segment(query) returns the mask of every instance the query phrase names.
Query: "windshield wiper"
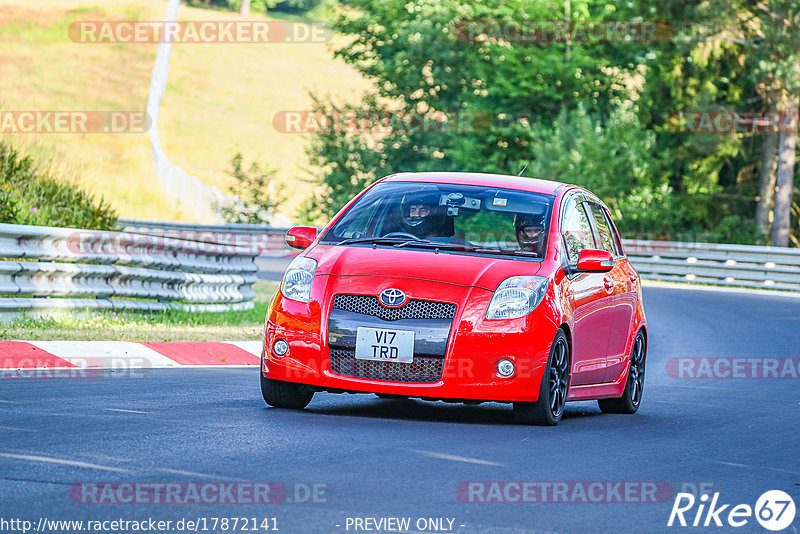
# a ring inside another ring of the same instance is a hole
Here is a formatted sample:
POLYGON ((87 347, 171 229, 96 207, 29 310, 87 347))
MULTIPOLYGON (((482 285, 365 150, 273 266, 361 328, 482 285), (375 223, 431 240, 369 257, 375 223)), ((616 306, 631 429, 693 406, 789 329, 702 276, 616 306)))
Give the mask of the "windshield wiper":
POLYGON ((353 238, 345 239, 339 242, 330 244, 344 245, 370 243, 371 244, 388 244, 398 248, 408 246, 416 246, 436 248, 452 250, 472 250, 473 246, 464 244, 442 242, 421 238, 413 239, 402 237, 377 237, 353 238))
POLYGON ((330 243, 330 244, 343 245, 366 243, 389 244, 402 244, 409 240, 404 238, 392 237, 377 237, 355 238, 343 239, 342 241, 330 243))
POLYGON ((442 242, 421 238, 412 240, 410 239, 398 244, 394 245, 397 248, 409 246, 420 246, 452 250, 456 249, 470 251, 474 250, 474 246, 465 244, 442 242))
POLYGON ((474 248, 470 251, 481 253, 484 253, 502 255, 517 255, 529 257, 541 257, 537 252, 521 250, 517 249, 509 249, 481 248, 474 248))

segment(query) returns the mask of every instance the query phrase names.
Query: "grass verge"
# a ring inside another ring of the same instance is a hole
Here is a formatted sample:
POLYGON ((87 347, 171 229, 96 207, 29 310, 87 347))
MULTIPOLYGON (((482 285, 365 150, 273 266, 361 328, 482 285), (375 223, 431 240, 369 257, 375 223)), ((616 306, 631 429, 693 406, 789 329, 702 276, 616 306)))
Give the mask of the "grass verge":
POLYGON ((43 317, 22 317, 8 323, 0 323, 0 339, 23 340, 88 340, 121 341, 227 341, 260 340, 267 306, 278 289, 278 282, 260 281, 252 286, 256 293, 255 308, 251 310, 216 313, 194 313, 178 310, 155 313, 114 312, 98 314, 72 313, 43 317))

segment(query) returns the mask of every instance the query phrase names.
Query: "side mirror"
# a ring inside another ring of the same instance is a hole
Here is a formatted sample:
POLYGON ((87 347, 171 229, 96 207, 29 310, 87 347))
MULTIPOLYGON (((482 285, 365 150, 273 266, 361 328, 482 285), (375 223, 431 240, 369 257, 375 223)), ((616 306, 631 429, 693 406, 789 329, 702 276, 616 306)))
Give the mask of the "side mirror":
POLYGON ((593 272, 600 273, 609 271, 615 266, 615 261, 610 253, 604 250, 584 249, 579 254, 577 265, 577 272, 593 272))
POLYGON ((285 239, 288 246, 298 249, 306 249, 313 243, 317 236, 318 232, 317 227, 303 226, 296 226, 289 229, 286 234, 285 239))

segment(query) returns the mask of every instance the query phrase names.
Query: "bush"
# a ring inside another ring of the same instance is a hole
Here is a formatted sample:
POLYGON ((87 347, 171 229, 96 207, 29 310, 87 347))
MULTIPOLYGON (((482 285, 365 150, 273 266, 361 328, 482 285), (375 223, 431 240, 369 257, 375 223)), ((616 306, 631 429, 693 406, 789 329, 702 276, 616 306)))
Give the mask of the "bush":
MULTIPOLYGON (((189 0, 187 4, 202 7, 214 7, 225 10, 229 10, 237 12, 241 10, 242 0, 189 0)), ((265 13, 275 5, 276 0, 251 0, 250 10, 254 13, 259 12, 265 13)))
POLYGON ((243 157, 241 153, 237 153, 231 160, 232 169, 231 174, 235 181, 234 185, 230 188, 230 192, 239 197, 240 201, 220 206, 220 211, 224 220, 229 223, 267 224, 274 213, 275 207, 285 199, 283 189, 272 181, 277 171, 269 166, 260 166, 257 162, 253 162, 248 170, 243 167, 243 157))
POLYGON ((711 193, 704 194, 672 191, 663 163, 671 159, 668 153, 657 154, 655 133, 642 128, 632 107, 624 106, 615 110, 605 121, 592 117, 582 108, 562 112, 552 125, 538 123, 533 126, 531 148, 534 157, 524 175, 580 185, 597 194, 610 208, 621 233, 630 237, 705 242, 756 243, 759 231, 753 221, 740 215, 743 210, 732 205, 722 196, 711 193))
POLYGON ((297 14, 300 13, 305 13, 317 7, 321 4, 322 0, 284 0, 277 3, 273 9, 275 11, 297 14))
POLYGON ((96 201, 93 196, 74 185, 56 179, 40 166, 37 166, 32 157, 21 154, 18 150, 6 142, 0 141, 0 223, 70 227, 107 230, 115 229, 117 222, 117 213, 102 199, 96 201))

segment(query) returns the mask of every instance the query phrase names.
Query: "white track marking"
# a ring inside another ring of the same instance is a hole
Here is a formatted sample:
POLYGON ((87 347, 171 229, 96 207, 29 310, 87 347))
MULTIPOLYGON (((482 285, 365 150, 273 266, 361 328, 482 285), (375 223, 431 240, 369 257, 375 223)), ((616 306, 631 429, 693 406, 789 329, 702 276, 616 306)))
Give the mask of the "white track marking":
POLYGON ((502 466, 505 464, 485 460, 466 457, 437 452, 413 449, 408 449, 411 451, 428 457, 446 460, 483 465, 502 466))
POLYGON ((178 363, 140 343, 119 341, 28 341, 32 344, 79 367, 129 370, 133 368, 146 368, 177 367, 178 363))
POLYGON ((116 462, 132 462, 136 460, 133 458, 122 458, 105 455, 100 454, 86 453, 82 453, 82 455, 88 457, 93 458, 97 458, 103 460, 108 460, 116 462))
POLYGON ((767 466, 756 466, 745 464, 730 462, 719 461, 711 460, 707 460, 712 463, 730 466, 735 467, 742 467, 750 469, 763 470, 771 470, 780 472, 787 473, 794 475, 800 475, 800 472, 779 468, 767 466))
POLYGON ((5 453, 0 453, 0 457, 36 462, 49 463, 77 467, 117 472, 126 473, 135 473, 136 471, 91 463, 72 460, 67 460, 43 456, 5 453))
POLYGON ((171 469, 167 468, 156 468, 153 470, 157 471, 167 473, 180 475, 190 477, 195 477, 212 479, 230 481, 244 481, 244 479, 240 479, 228 477, 224 477, 182 470, 171 469))
POLYGON ((261 358, 262 342, 260 341, 232 341, 227 343, 238 347, 252 354, 257 357, 261 358))

